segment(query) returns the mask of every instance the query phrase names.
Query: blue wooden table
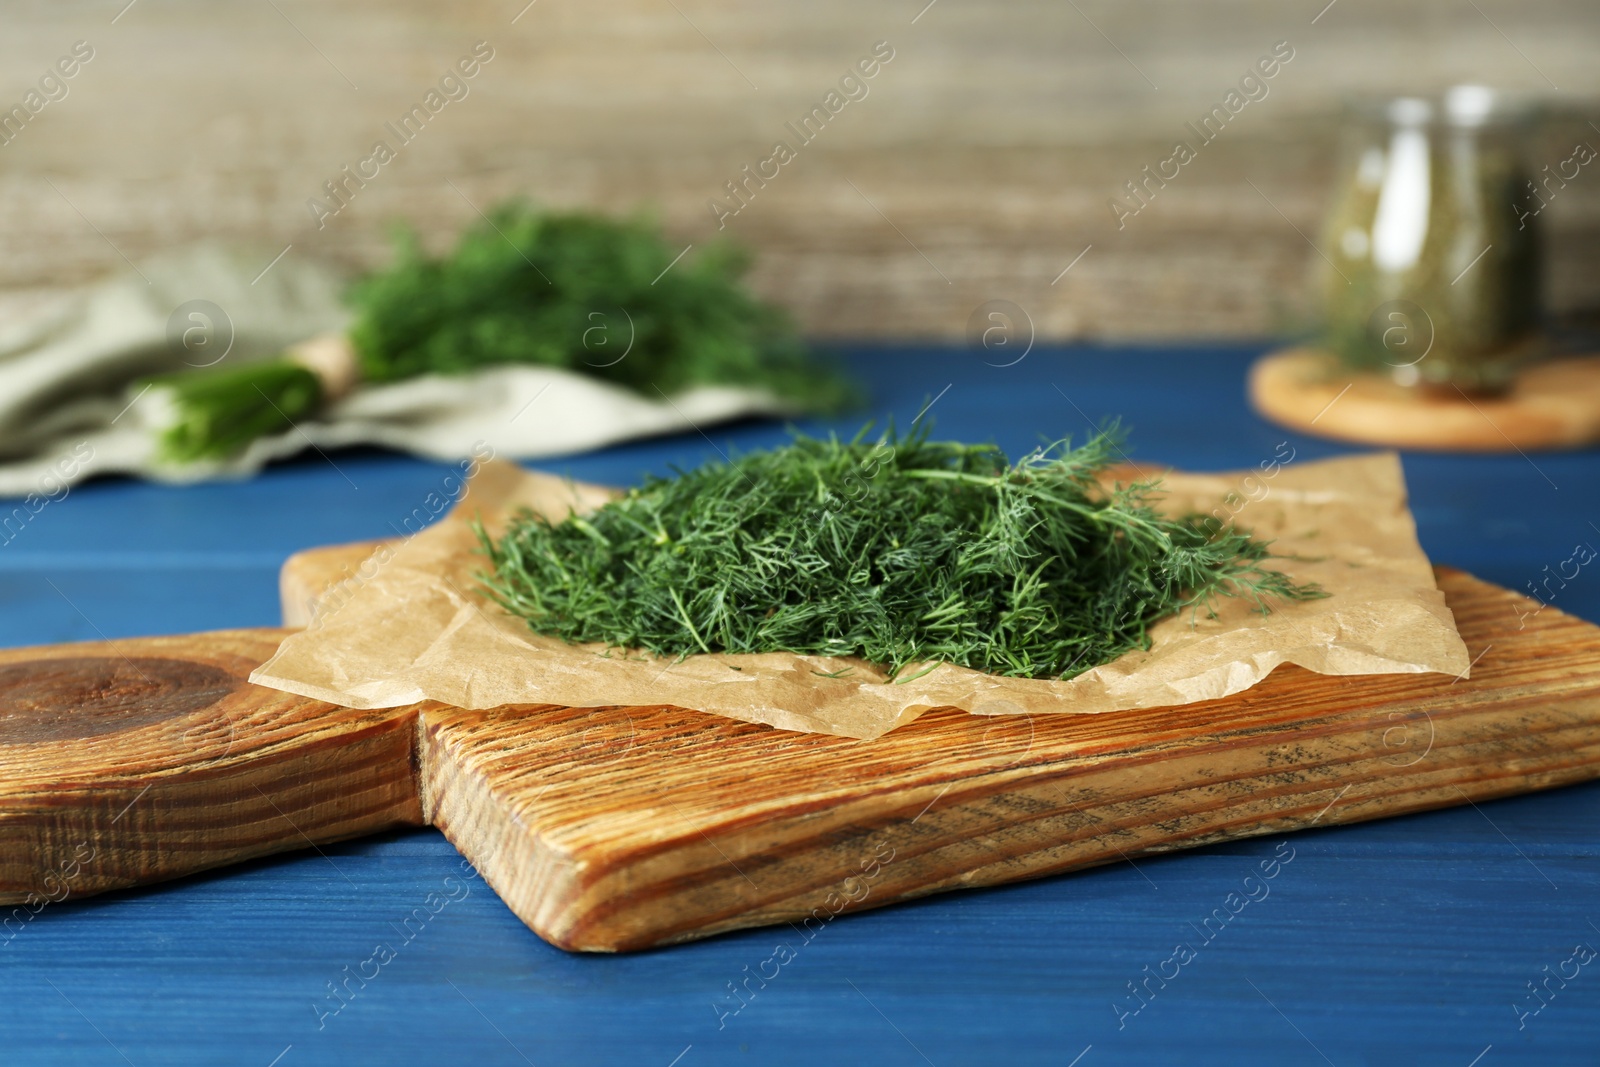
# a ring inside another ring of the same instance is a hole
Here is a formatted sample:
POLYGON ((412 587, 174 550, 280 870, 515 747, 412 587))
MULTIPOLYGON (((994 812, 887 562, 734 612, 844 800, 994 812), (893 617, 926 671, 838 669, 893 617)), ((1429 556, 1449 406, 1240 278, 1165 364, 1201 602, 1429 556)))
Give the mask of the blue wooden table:
MULTIPOLYGON (((720 1017, 714 1004, 794 933, 780 926, 622 958, 571 956, 540 942, 479 881, 404 943, 396 925, 459 868, 459 856, 435 831, 410 832, 271 859, 162 886, 51 905, 0 947, 0 1064, 417 1064, 868 1065, 1413 1064, 1600 1064, 1600 783, 1404 818, 1213 847, 997 889, 952 894, 842 918, 808 944, 738 1014, 720 1017), (1289 856, 1266 898, 1250 905, 1170 981, 1139 1001, 1130 994, 1264 858, 1289 856), (327 992, 382 942, 401 944, 395 957, 335 1015, 327 992)), ((88 484, 41 512, 0 551, 0 641, 9 646, 276 623, 275 572, 287 553, 310 545, 387 536, 443 481, 449 468, 375 452, 347 452, 277 467, 252 482, 178 490, 120 481, 88 484)), ((873 411, 907 424, 931 398, 938 434, 996 441, 1015 453, 1120 413, 1133 430, 1136 458, 1206 470, 1255 466, 1286 440, 1305 459, 1344 450, 1271 427, 1248 412, 1241 391, 1250 349, 1108 350, 1037 350, 1010 368, 950 349, 856 349, 848 354, 874 389, 873 411)), ((1519 590, 1544 581, 1583 543, 1600 545, 1599 463, 1592 452, 1557 456, 1404 457, 1422 542, 1432 558, 1519 590)), ((716 454, 780 442, 780 426, 753 422, 538 464, 583 479, 621 484, 716 454)), ((1555 590, 1554 606, 1600 622, 1600 563, 1555 590)))

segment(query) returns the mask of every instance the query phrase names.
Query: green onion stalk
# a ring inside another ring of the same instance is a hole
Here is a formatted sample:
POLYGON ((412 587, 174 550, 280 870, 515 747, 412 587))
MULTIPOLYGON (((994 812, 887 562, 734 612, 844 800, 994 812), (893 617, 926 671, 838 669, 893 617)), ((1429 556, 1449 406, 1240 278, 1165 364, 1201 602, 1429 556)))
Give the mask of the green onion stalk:
POLYGON ((511 201, 463 233, 453 252, 436 258, 424 252, 414 231, 399 230, 394 264, 359 280, 346 296, 356 315, 348 333, 312 339, 266 361, 183 372, 135 384, 151 387, 162 458, 177 464, 229 458, 262 437, 287 431, 364 383, 388 383, 427 374, 465 374, 500 364, 540 365, 578 372, 659 399, 699 386, 738 386, 767 390, 796 413, 839 411, 856 401, 856 388, 834 366, 807 348, 784 311, 755 297, 742 283, 750 256, 730 243, 714 244, 688 255, 672 247, 645 218, 615 219, 582 212, 548 213, 511 201))

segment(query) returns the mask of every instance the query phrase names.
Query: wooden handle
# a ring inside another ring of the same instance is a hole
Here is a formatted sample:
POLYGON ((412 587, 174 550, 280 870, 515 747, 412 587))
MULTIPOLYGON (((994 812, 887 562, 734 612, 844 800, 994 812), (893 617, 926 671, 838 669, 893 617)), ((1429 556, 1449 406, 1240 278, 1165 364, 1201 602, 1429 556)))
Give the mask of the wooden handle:
POLYGON ((378 562, 368 563, 379 549, 399 543, 391 539, 358 542, 312 549, 293 554, 281 568, 279 583, 281 611, 284 628, 300 629, 309 625, 322 598, 342 588, 353 590, 378 562))
MULTIPOLYGON (((1440 807, 1600 777, 1600 628, 1458 572, 1440 571, 1440 582, 1476 663, 1469 679, 1417 674, 1332 678, 1285 666, 1256 688, 1222 701, 1106 715, 981 717, 942 709, 874 741, 789 733, 680 709, 512 707, 470 712, 430 704, 384 712, 350 711, 251 686, 240 680, 273 649, 278 631, 248 631, 4 652, 0 670, 0 899, 21 903, 11 922, 50 899, 154 880, 287 848, 425 820, 439 827, 533 930, 563 948, 604 951, 644 948, 743 927, 788 921, 807 940, 838 914, 939 891, 1005 882, 1234 838, 1440 807)), ((0 941, 13 930, 0 909, 0 941)))
POLYGON ((0 651, 0 902, 23 906, 0 914, 0 942, 49 901, 164 879, 267 854, 423 822, 415 780, 415 711, 354 711, 250 685, 245 677, 276 648, 286 631, 264 629, 0 651))

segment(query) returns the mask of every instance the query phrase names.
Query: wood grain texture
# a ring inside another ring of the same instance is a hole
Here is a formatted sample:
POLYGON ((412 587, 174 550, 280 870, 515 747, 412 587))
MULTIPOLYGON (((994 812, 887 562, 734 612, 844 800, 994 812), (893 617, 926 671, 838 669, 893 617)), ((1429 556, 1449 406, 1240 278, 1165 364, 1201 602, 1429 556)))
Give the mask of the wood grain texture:
POLYGON ((578 951, 623 951, 688 940, 738 928, 789 922, 808 939, 838 914, 948 890, 1013 881, 1229 839, 1383 817, 1600 777, 1600 628, 1459 572, 1440 570, 1440 582, 1476 663, 1470 679, 1408 674, 1333 679, 1288 666, 1236 697, 1177 708, 1091 716, 979 717, 944 708, 872 742, 779 731, 675 708, 508 707, 472 712, 431 704, 382 712, 349 711, 238 683, 282 632, 250 631, 10 652, 0 662, 0 748, 9 772, 0 791, 0 889, 11 902, 143 882, 310 843, 423 820, 439 827, 523 921, 552 944, 578 951), (77 685, 50 679, 49 662, 70 662, 77 685), (85 842, 94 862, 73 859, 85 842))
POLYGON ((391 543, 380 539, 305 550, 291 555, 281 568, 279 576, 279 591, 283 626, 287 628, 303 628, 312 622, 318 600, 347 583, 359 583, 362 579, 362 566, 382 544, 391 543))
MULTIPOLYGON (((1592 140, 1600 73, 1591 60, 1600 11, 1585 0, 1482 0, 1480 13, 1453 0, 1343 0, 1324 16, 1270 0, 1094 0, 1079 7, 1034 0, 997 5, 817 3, 620 0, 599 13, 582 5, 396 2, 137 5, 121 17, 83 1, 7 6, 0 104, 15 105, 74 40, 88 40, 96 58, 0 152, 0 287, 69 286, 187 241, 216 236, 259 245, 263 266, 284 248, 358 268, 384 262, 391 219, 413 219, 429 243, 440 244, 496 198, 522 192, 550 204, 626 211, 650 205, 681 244, 732 233, 760 253, 753 284, 790 307, 811 334, 830 337, 961 338, 977 305, 1001 297, 1025 307, 1042 337, 1262 336, 1307 306, 1316 254, 1294 227, 1315 239, 1332 184, 1338 107, 1347 93, 1419 93, 1467 79, 1554 98, 1577 111, 1551 122, 1529 146, 1533 169, 1567 159, 1576 140, 1592 140), (1106 206, 1143 169, 1171 156, 1173 144, 1279 39, 1297 50, 1270 90, 1122 229, 1106 206), (480 38, 496 50, 463 99, 450 103, 322 228, 306 206, 480 38), (880 39, 896 48, 894 62, 721 231, 706 204, 774 145, 880 39), (1091 242, 1095 248, 1057 284, 1050 283, 1091 242)), ((1554 307, 1564 310, 1600 305, 1600 182, 1578 178, 1550 204, 1548 274, 1554 307)))
POLYGON ((1259 413, 1288 428, 1333 439, 1387 447, 1454 452, 1508 452, 1580 448, 1600 440, 1600 355, 1561 359, 1532 365, 1519 375, 1508 395, 1473 399, 1454 392, 1427 392, 1405 388, 1377 375, 1352 374, 1325 353, 1301 348, 1269 353, 1252 365, 1248 386, 1252 404, 1259 413))
POLYGON ((171 878, 246 859, 422 822, 414 781, 414 717, 408 712, 359 712, 250 685, 245 678, 276 646, 284 631, 261 629, 0 651, 0 903, 42 907, 44 902, 171 878))
POLYGON ((1600 629, 1458 572, 1443 571, 1440 580, 1477 664, 1470 679, 1396 675, 1333 679, 1288 666, 1238 697, 1177 708, 1092 716, 984 718, 942 709, 872 742, 782 732, 669 708, 428 710, 423 715, 424 802, 428 814, 524 921, 557 946, 582 950, 633 950, 748 926, 787 922, 814 932, 838 913, 952 889, 1001 883, 1225 840, 1453 805, 1600 777, 1600 629))

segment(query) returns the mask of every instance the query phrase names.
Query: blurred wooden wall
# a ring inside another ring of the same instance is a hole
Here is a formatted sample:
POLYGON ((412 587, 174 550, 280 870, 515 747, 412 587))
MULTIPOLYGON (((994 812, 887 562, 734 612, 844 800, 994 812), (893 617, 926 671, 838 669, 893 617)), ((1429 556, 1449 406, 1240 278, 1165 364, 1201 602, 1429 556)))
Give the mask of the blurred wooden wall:
MULTIPOLYGON (((936 0, 761 2, 690 0, 383 2, 70 0, 0 9, 0 107, 11 108, 80 39, 96 56, 0 152, 0 290, 40 293, 95 277, 165 247, 209 236, 252 241, 264 254, 325 257, 353 266, 383 261, 388 222, 404 216, 439 242, 505 195, 526 193, 548 204, 654 209, 678 242, 704 244, 718 229, 707 202, 782 137, 799 151, 726 227, 759 252, 756 285, 791 307, 814 335, 959 338, 979 303, 1006 298, 1028 309, 1042 335, 1128 338, 1263 335, 1306 313, 1312 247, 1328 192, 1338 100, 1350 92, 1426 91, 1467 79, 1543 95, 1563 110, 1535 138, 1535 164, 1565 159, 1577 138, 1600 144, 1600 3, 1583 0, 1259 0, 936 0), (1296 54, 1255 101, 1122 231, 1106 203, 1282 39, 1296 54), (385 130, 482 39, 495 58, 320 230, 306 206, 328 180, 365 157, 385 130), (787 129, 883 40, 895 58, 803 148, 787 129)), ((1558 311, 1600 307, 1600 173, 1583 173, 1548 210, 1551 296, 1558 311)))

